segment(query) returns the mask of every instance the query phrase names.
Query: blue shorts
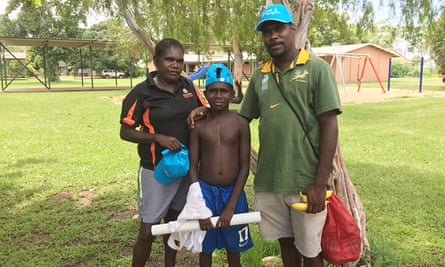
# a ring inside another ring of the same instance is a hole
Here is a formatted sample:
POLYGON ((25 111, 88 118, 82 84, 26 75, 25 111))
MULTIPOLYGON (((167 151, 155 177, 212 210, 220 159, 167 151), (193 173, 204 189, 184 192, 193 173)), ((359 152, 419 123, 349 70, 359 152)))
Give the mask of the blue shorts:
MULTIPOLYGON (((224 248, 233 253, 239 253, 247 250, 253 247, 253 244, 248 224, 244 224, 242 225, 236 225, 225 228, 218 228, 207 232, 203 244, 202 253, 211 254, 216 249, 222 249, 224 248)), ((229 201, 233 191, 234 187, 223 187, 213 186, 201 181, 200 182, 201 190, 207 206, 212 212, 213 216, 218 216, 222 213, 224 208, 229 201)), ((245 192, 243 191, 239 198, 235 209, 234 214, 248 212, 248 205, 245 192)))

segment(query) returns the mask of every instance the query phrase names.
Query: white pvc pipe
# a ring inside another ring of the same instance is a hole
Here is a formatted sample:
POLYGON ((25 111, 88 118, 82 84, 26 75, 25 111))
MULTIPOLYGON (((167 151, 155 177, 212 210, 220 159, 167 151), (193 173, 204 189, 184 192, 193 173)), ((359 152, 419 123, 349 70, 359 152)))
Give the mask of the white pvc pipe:
MULTIPOLYGON (((191 231, 200 230, 199 220, 189 220, 191 221, 186 221, 182 223, 178 228, 177 225, 177 221, 172 221, 168 223, 153 225, 151 230, 153 235, 158 235, 169 234, 175 232, 191 231)), ((253 223, 257 223, 261 221, 261 217, 260 212, 248 212, 246 213, 234 214, 230 223, 231 226, 234 225, 253 223)), ((219 218, 219 216, 211 217, 212 224, 215 225, 219 218)))

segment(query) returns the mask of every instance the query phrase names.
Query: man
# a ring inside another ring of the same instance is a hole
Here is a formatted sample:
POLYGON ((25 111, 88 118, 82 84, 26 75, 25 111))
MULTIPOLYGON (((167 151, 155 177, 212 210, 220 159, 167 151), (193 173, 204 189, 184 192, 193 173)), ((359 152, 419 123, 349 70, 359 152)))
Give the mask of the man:
POLYGON ((326 217, 325 200, 327 186, 338 137, 337 115, 342 112, 335 78, 329 65, 324 61, 305 50, 295 48, 296 29, 290 12, 282 5, 270 5, 261 14, 256 30, 262 32, 263 42, 271 57, 270 61, 254 72, 238 114, 247 119, 261 118, 259 127, 260 147, 254 185, 255 194, 254 207, 261 212, 262 220, 259 225, 262 238, 267 241, 278 240, 281 248, 281 255, 284 266, 301 266, 303 261, 305 267, 314 266, 324 266, 321 254, 321 235, 326 217), (297 192, 304 192, 308 198, 308 212, 294 211, 290 205, 300 200, 297 192))

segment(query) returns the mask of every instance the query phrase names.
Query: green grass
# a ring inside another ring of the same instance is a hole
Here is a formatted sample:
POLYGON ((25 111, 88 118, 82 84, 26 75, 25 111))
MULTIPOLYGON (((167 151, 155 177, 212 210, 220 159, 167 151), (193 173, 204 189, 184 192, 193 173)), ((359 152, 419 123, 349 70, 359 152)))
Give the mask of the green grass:
POLYGON ((349 173, 363 202, 366 209, 369 229, 368 234, 376 266, 443 266, 445 262, 445 209, 443 205, 445 197, 445 173, 443 167, 445 163, 443 151, 445 151, 444 98, 427 98, 415 100, 402 100, 377 104, 365 104, 357 106, 345 106, 344 115, 340 115, 340 139, 349 173))
MULTIPOLYGON (((136 197, 136 176, 138 160, 135 145, 119 139, 119 97, 125 95, 128 91, 0 94, 0 214, 0 243, 0 266, 130 266, 131 254, 138 228, 136 197)), ((381 103, 344 106, 344 112, 340 117, 340 141, 349 174, 366 208, 368 232, 374 266, 445 266, 445 156, 445 99, 425 97, 417 99, 396 100, 381 103)), ((263 242, 258 234, 257 227, 253 224, 255 247, 241 256, 248 266, 260 266, 261 257, 279 255, 278 244, 263 242)), ((224 266, 225 252, 215 254, 215 266, 224 266)), ((256 120, 251 124, 253 145, 257 148, 256 120)), ((162 254, 162 246, 157 241, 152 252, 153 257, 162 254)), ((251 200, 252 194, 252 176, 246 188, 251 200)), ((194 266, 185 258, 180 266, 194 266)))

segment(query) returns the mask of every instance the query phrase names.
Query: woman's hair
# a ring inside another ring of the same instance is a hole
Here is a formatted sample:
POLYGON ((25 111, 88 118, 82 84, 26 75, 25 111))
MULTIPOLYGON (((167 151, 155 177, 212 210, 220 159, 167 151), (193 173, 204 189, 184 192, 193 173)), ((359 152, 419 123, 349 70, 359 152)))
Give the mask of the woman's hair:
POLYGON ((184 54, 184 49, 182 45, 178 40, 171 38, 167 38, 162 40, 156 45, 155 50, 155 56, 154 54, 155 61, 158 59, 164 54, 166 50, 172 47, 175 47, 181 49, 181 50, 184 54))

